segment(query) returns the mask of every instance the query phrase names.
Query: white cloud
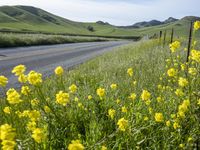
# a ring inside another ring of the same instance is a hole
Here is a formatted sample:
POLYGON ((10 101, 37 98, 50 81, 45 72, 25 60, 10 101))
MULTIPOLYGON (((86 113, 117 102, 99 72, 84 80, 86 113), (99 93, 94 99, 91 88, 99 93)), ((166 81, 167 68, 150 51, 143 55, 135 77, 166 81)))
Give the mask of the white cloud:
POLYGON ((113 24, 120 25, 125 25, 132 24, 135 22, 147 20, 156 19, 163 20, 170 16, 179 18, 188 15, 193 15, 200 16, 200 12, 198 7, 200 4, 200 0, 153 0, 146 3, 134 3, 134 1, 130 2, 121 0, 116 1, 112 0, 111 1, 89 0, 5 0, 0 0, 0 5, 30 5, 41 8, 57 15, 65 17, 65 18, 77 21, 92 22, 100 20, 106 21, 113 24))

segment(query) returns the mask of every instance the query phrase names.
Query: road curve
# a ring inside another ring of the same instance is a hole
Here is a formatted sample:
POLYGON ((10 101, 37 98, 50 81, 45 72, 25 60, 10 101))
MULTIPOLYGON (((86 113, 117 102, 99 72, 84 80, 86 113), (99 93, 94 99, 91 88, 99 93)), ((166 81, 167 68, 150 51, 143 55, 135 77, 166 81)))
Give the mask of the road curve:
POLYGON ((51 74, 56 66, 60 65, 67 69, 74 66, 79 64, 94 57, 103 53, 111 50, 115 47, 130 43, 127 41, 115 41, 113 42, 100 42, 84 43, 66 44, 47 46, 34 46, 30 47, 10 48, 6 48, 0 49, 0 75, 4 75, 9 78, 9 82, 8 87, 16 87, 18 86, 16 77, 12 74, 11 73, 12 68, 17 65, 19 64, 23 64, 27 66, 28 71, 33 70, 35 70, 41 73, 45 76, 47 76, 51 74))

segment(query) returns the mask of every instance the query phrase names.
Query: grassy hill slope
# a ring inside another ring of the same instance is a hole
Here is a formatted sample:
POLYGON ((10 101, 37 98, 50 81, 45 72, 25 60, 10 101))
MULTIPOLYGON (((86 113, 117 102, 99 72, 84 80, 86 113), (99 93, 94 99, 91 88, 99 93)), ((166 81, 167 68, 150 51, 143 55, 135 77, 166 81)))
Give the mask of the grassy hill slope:
POLYGON ((2 6, 4 7, 0 7, 0 28, 1 30, 22 31, 45 32, 56 33, 80 33, 87 34, 87 31, 85 27, 78 23, 74 22, 68 20, 54 15, 40 9, 34 7, 26 6, 2 6))
POLYGON ((30 6, 2 6, 0 9, 0 31, 4 31, 25 32, 33 32, 61 34, 74 34, 78 35, 109 36, 137 36, 149 34, 150 36, 157 33, 161 30, 171 30, 171 28, 174 28, 177 35, 187 35, 189 29, 190 21, 193 20, 200 19, 200 18, 196 17, 186 17, 182 19, 175 22, 156 26, 140 28, 136 29, 127 28, 123 28, 115 26, 109 24, 93 23, 86 23, 76 22, 54 15, 41 9, 30 6), (91 26, 95 31, 89 31, 87 26, 91 26))

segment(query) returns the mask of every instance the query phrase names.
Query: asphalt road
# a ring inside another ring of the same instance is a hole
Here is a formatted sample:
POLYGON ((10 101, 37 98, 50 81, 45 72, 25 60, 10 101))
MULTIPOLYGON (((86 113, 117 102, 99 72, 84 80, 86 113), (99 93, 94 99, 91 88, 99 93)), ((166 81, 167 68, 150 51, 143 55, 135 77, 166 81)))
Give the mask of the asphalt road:
POLYGON ((8 88, 9 87, 15 87, 19 86, 16 78, 11 72, 12 68, 19 64, 23 64, 26 65, 28 71, 33 70, 35 70, 41 73, 45 76, 52 74, 55 67, 60 65, 67 69, 84 62, 96 56, 111 50, 115 47, 116 47, 129 43, 128 41, 116 41, 114 42, 100 42, 84 43, 66 44, 47 46, 34 46, 30 47, 10 48, 6 48, 0 49, 0 75, 5 75, 9 80, 8 88))

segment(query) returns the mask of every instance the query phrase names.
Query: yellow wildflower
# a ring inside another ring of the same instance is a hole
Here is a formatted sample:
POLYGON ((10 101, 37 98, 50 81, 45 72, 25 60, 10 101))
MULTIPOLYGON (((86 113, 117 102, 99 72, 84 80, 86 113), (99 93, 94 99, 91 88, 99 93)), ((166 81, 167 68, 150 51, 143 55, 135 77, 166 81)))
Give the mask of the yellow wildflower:
POLYGON ((132 77, 133 75, 133 69, 131 68, 130 67, 127 71, 128 75, 132 77))
POLYGON ((164 118, 163 119, 163 114, 161 113, 155 113, 155 121, 158 122, 163 122, 164 118))
POLYGON ((23 116, 22 112, 18 111, 15 111, 15 114, 20 118, 24 117, 23 116))
POLYGON ((2 150, 14 150, 14 148, 16 144, 15 140, 14 140, 16 135, 14 127, 13 129, 12 126, 8 124, 3 124, 5 125, 1 125, 0 128, 0 139, 2 142, 1 141, 2 146, 2 150))
POLYGON ((12 128, 12 126, 8 124, 3 124, 5 125, 1 125, 0 128, 1 134, 0 135, 0 139, 3 140, 13 140, 15 138, 16 132, 15 134, 15 130, 16 129, 12 128))
POLYGON ((111 89, 115 90, 117 88, 117 84, 112 84, 110 85, 111 89))
POLYGON ((197 105, 200 105, 200 98, 197 102, 197 105))
POLYGON ((116 102, 118 104, 122 101, 119 99, 117 99, 116 102))
POLYGON ((168 128, 171 124, 172 123, 168 120, 167 122, 166 120, 166 126, 168 126, 168 128))
POLYGON ((150 120, 149 119, 146 115, 144 118, 144 121, 150 120))
POLYGON ((20 76, 19 74, 18 81, 21 83, 26 83, 27 81, 27 76, 23 74, 21 74, 20 76))
POLYGON ((177 49, 180 47, 180 42, 179 41, 175 41, 169 45, 171 51, 173 54, 176 50, 177 49))
POLYGON ((176 114, 172 114, 169 116, 173 119, 177 118, 176 117, 176 114))
POLYGON ((40 112, 36 110, 32 110, 32 111, 25 112, 27 111, 23 112, 24 115, 28 115, 28 117, 29 117, 31 121, 35 121, 39 120, 41 116, 40 112))
POLYGON ((177 70, 173 69, 175 68, 170 68, 167 72, 167 73, 169 77, 173 77, 177 75, 177 70))
POLYGON ((150 105, 151 104, 151 100, 146 100, 145 103, 146 105, 150 105))
POLYGON ((0 76, 0 86, 5 87, 7 85, 8 81, 8 79, 4 76, 0 76))
POLYGON ((134 87, 137 83, 137 81, 133 81, 133 82, 134 87))
POLYGON ((11 110, 11 108, 10 107, 6 107, 3 109, 4 113, 9 114, 10 114, 11 110))
POLYGON ((75 102, 78 102, 79 100, 78 96, 77 98, 76 96, 74 99, 75 102))
POLYGON ((188 73, 195 76, 198 72, 196 68, 189 68, 188 73))
POLYGON ((61 67, 63 66, 58 66, 54 71, 56 75, 60 76, 63 75, 64 71, 65 70, 61 67))
POLYGON ((200 63, 200 51, 196 50, 191 50, 191 59, 199 63, 200 63))
POLYGON ((186 65, 185 64, 181 64, 181 70, 184 71, 186 67, 186 65))
POLYGON ((108 115, 111 119, 115 119, 114 118, 116 111, 113 109, 109 109, 108 111, 108 115))
POLYGON ((179 144, 180 149, 181 148, 184 148, 184 144, 180 143, 182 144, 179 144))
POLYGON ((70 145, 69 143, 68 150, 84 150, 84 147, 79 140, 72 140, 70 145))
POLYGON ((39 73, 34 71, 30 71, 28 75, 28 79, 29 83, 33 85, 37 85, 42 83, 42 74, 39 73))
POLYGON ((69 89, 71 93, 75 93, 77 90, 77 86, 74 84, 72 84, 69 88, 69 89))
POLYGON ((67 93, 63 93, 65 92, 61 91, 57 94, 56 95, 56 101, 59 105, 60 104, 64 106, 68 103, 69 103, 69 94, 67 93))
POLYGON ((50 113, 51 111, 51 110, 48 106, 44 106, 44 110, 46 113, 50 113))
POLYGON ((15 76, 19 76, 25 72, 26 71, 26 67, 23 65, 19 65, 15 67, 14 67, 12 71, 12 73, 16 74, 15 75, 15 76))
POLYGON ((180 118, 185 118, 185 112, 181 111, 178 111, 177 116, 180 118))
POLYGON ((130 93, 132 94, 128 97, 132 100, 135 100, 137 95, 135 93, 130 93))
POLYGON ((158 103, 162 102, 163 100, 160 96, 156 98, 158 103))
POLYGON ((24 96, 25 94, 27 97, 30 92, 31 91, 29 87, 27 86, 22 86, 21 88, 21 92, 24 96))
POLYGON ((96 91, 98 96, 102 99, 102 98, 105 94, 105 89, 101 88, 98 88, 97 91, 96 91))
POLYGON ((128 120, 127 120, 123 118, 122 118, 118 120, 117 125, 119 126, 119 130, 124 132, 126 129, 128 125, 128 120))
POLYGON ((176 122, 174 122, 173 125, 174 129, 180 128, 180 125, 176 122))
POLYGON ((31 100, 31 105, 33 106, 37 106, 39 104, 39 100, 36 99, 32 99, 34 100, 31 100))
POLYGON ((122 112, 125 113, 127 113, 127 109, 124 105, 122 108, 122 112))
POLYGON ((29 110, 25 110, 21 113, 22 112, 18 112, 16 113, 20 115, 20 117, 28 117, 29 115, 30 110, 29 112, 29 110))
POLYGON ((106 146, 102 146, 101 149, 102 150, 107 150, 107 147, 106 146))
POLYGON ((183 93, 182 89, 176 89, 175 93, 176 95, 181 97, 184 96, 184 91, 183 93))
POLYGON ((3 140, 1 144, 2 144, 2 150, 14 150, 15 148, 16 142, 14 141, 7 140, 3 140))
POLYGON ((12 88, 10 89, 6 92, 7 97, 7 101, 11 104, 17 104, 23 101, 20 99, 20 94, 13 88, 12 88))
POLYGON ((32 121, 28 122, 26 126, 28 131, 32 131, 36 129, 36 122, 35 121, 32 121))
POLYGON ((189 106, 190 104, 190 100, 188 99, 186 100, 184 100, 183 103, 184 105, 189 106))
POLYGON ((150 106, 148 109, 148 110, 151 115, 153 111, 153 110, 150 106))
POLYGON ((178 111, 183 111, 184 112, 188 111, 188 108, 190 104, 190 101, 188 100, 184 100, 182 104, 180 105, 179 105, 178 109, 180 110, 178 111))
POLYGON ((91 100, 92 98, 92 96, 90 95, 88 95, 88 100, 91 100))
POLYGON ((189 82, 188 82, 186 78, 184 78, 180 77, 178 81, 179 86, 183 87, 187 86, 189 82))
POLYGON ((82 103, 78 103, 78 107, 83 108, 84 108, 84 107, 82 103))
POLYGON ((39 128, 35 128, 32 132, 32 137, 37 143, 41 143, 42 141, 45 137, 45 135, 43 129, 39 128))
POLYGON ((157 87, 160 91, 162 89, 162 85, 159 84, 157 87))
POLYGON ((147 90, 143 90, 142 94, 141 95, 142 100, 146 100, 145 101, 150 99, 151 95, 147 90))
POLYGON ((190 142, 194 140, 193 139, 192 137, 188 137, 188 140, 186 141, 190 142))
POLYGON ((200 21, 195 21, 194 24, 194 30, 196 30, 200 29, 200 21))

